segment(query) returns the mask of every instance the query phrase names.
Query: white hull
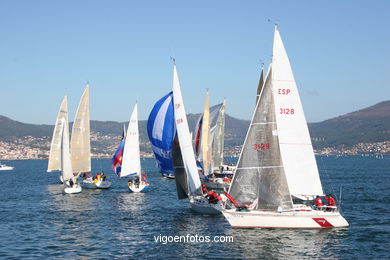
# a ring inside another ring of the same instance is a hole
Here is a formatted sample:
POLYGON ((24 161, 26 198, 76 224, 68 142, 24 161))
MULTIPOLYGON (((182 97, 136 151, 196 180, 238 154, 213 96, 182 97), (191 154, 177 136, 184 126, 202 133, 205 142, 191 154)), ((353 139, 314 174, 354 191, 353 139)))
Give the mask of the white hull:
POLYGON ((141 182, 141 183, 137 185, 137 184, 132 183, 132 184, 128 186, 129 190, 132 192, 138 193, 139 192, 144 192, 148 190, 149 188, 149 184, 147 183, 141 182))
POLYGON ((64 192, 68 194, 71 194, 80 193, 82 190, 81 186, 78 184, 74 184, 73 187, 65 187, 64 192))
POLYGON ((4 171, 8 170, 12 170, 15 168, 11 166, 1 165, 0 166, 0 170, 4 170, 4 171))
POLYGON ((91 179, 93 178, 87 178, 89 179, 84 179, 82 182, 83 187, 89 189, 106 189, 110 188, 111 184, 111 182, 109 181, 101 181, 101 180, 96 182, 96 183, 91 179))
POLYGON ((349 226, 348 222, 341 216, 339 212, 327 212, 318 210, 304 211, 273 212, 268 212, 255 210, 246 212, 233 210, 224 210, 223 214, 233 228, 283 228, 300 229, 340 228, 349 226))
POLYGON ((189 201, 192 210, 199 213, 213 215, 221 214, 222 209, 221 202, 219 202, 216 204, 209 203, 208 199, 205 198, 201 196, 197 196, 195 197, 190 197, 189 201))

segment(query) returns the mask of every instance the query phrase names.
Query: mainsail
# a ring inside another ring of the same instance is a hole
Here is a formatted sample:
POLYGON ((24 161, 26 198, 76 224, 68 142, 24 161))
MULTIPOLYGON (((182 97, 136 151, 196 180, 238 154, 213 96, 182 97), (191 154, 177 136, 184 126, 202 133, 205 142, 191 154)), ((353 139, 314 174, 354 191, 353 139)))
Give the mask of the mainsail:
POLYGON ((158 101, 157 101, 152 110, 149 116, 147 124, 147 130, 149 139, 152 145, 152 149, 154 153, 159 169, 162 174, 173 174, 174 172, 172 164, 172 156, 171 152, 174 138, 175 138, 176 132, 174 120, 173 97, 172 91, 170 92, 158 101))
MULTIPOLYGON (((203 116, 203 112, 199 117, 196 123, 195 129, 194 142, 196 158, 200 161, 202 161, 202 136, 203 116)), ((217 119, 222 108, 223 103, 221 103, 210 107, 209 112, 210 110, 210 133, 211 143, 213 143, 213 137, 217 120, 217 119)))
POLYGON ((68 120, 67 97, 65 96, 62 101, 57 117, 53 133, 51 145, 50 149, 50 153, 48 163, 48 167, 47 171, 49 172, 54 171, 60 171, 62 168, 61 162, 62 160, 61 152, 62 142, 63 137, 62 139, 63 130, 65 122, 69 122, 68 121, 68 120))
POLYGON ((307 124, 297 88, 288 57, 286 52, 277 27, 275 30, 274 40, 272 62, 272 82, 276 113, 276 119, 282 159, 289 188, 291 195, 312 195, 322 195, 323 192, 307 124))
POLYGON ((125 141, 123 154, 122 161, 122 166, 120 174, 120 177, 129 176, 129 175, 136 176, 141 176, 140 150, 139 143, 139 138, 138 115, 138 106, 136 102, 130 118, 126 136, 125 141))
POLYGON ((179 143, 179 142, 177 135, 173 143, 172 154, 172 161, 174 169, 176 186, 178 197, 179 199, 183 199, 188 198, 189 193, 188 186, 187 176, 186 174, 179 143))
POLYGON ((229 190, 230 195, 240 204, 257 204, 256 209, 275 211, 280 207, 284 209, 288 209, 292 208, 292 202, 288 188, 279 147, 279 143, 277 127, 275 116, 275 109, 271 77, 272 73, 271 67, 267 75, 265 85, 261 93, 244 142, 232 184, 229 190))
POLYGON ((89 86, 87 85, 81 98, 76 114, 72 129, 71 142, 71 155, 72 165, 73 171, 77 173, 84 172, 91 172, 90 133, 90 122, 89 99, 89 86))
POLYGON ((215 125, 211 131, 212 133, 212 168, 218 167, 222 165, 223 164, 224 154, 223 149, 224 151, 224 140, 225 118, 225 108, 226 102, 224 101, 221 106, 219 110, 218 117, 215 125))
POLYGON ((173 73, 173 89, 174 111, 175 122, 176 126, 179 143, 183 161, 183 164, 187 177, 189 192, 190 195, 196 195, 201 194, 200 188, 201 184, 197 168, 189 130, 188 125, 185 109, 181 92, 180 87, 179 79, 177 73, 176 67, 174 64, 173 73))

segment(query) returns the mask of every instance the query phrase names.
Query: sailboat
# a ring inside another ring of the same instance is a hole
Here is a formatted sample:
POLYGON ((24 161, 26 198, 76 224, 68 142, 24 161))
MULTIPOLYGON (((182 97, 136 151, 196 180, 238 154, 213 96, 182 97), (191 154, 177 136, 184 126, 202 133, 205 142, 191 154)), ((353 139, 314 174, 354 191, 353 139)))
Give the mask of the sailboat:
POLYGON ((77 175, 76 178, 73 174, 70 152, 69 145, 69 127, 68 116, 67 101, 67 97, 65 96, 62 101, 59 112, 57 117, 52 139, 50 152, 48 164, 48 172, 55 171, 61 171, 60 180, 65 184, 64 193, 77 193, 81 192, 82 188, 77 182, 77 175))
POLYGON ((335 206, 324 209, 310 206, 314 197, 324 195, 309 133, 298 91, 290 65, 277 25, 275 29, 272 62, 269 69, 254 112, 238 162, 237 167, 228 195, 230 200, 226 205, 226 209, 223 213, 232 227, 239 228, 324 228, 345 227, 349 225, 335 206))
POLYGON ((133 110, 130 118, 128 127, 124 143, 122 162, 121 169, 119 176, 122 177, 130 177, 130 181, 128 183, 128 187, 131 192, 144 192, 149 189, 149 185, 146 180, 146 175, 142 172, 141 168, 140 153, 139 136, 138 115, 138 104, 136 103, 133 110))
POLYGON ((181 92, 179 80, 175 64, 174 63, 173 72, 173 95, 174 115, 177 132, 177 137, 173 145, 172 156, 176 179, 176 183, 178 191, 179 199, 189 198, 191 209, 197 212, 205 214, 220 214, 222 209, 222 205, 220 201, 216 203, 210 203, 208 199, 204 195, 201 187, 201 183, 195 159, 194 151, 192 145, 191 136, 189 130, 185 109, 181 92))
POLYGON ((73 171, 79 175, 81 175, 84 177, 82 183, 83 187, 88 188, 97 189, 106 189, 110 187, 112 183, 102 178, 94 178, 90 176, 91 172, 91 162, 90 129, 90 122, 89 99, 89 86, 87 85, 81 98, 78 106, 75 118, 72 129, 71 142, 71 158, 73 171))

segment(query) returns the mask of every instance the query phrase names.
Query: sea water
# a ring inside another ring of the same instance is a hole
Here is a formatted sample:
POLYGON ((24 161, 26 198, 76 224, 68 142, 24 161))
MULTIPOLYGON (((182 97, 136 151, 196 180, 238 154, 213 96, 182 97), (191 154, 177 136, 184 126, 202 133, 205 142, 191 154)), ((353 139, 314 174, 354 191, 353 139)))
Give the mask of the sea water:
POLYGON ((309 230, 238 229, 232 229, 222 215, 212 216, 197 214, 191 211, 187 200, 179 201, 176 194, 175 181, 161 177, 157 170, 153 159, 142 160, 142 167, 146 172, 152 189, 146 193, 135 194, 128 191, 127 180, 118 178, 111 169, 110 159, 93 159, 93 173, 103 170, 112 183, 110 190, 84 190, 79 194, 63 194, 63 188, 59 183, 59 173, 46 173, 47 160, 7 161, 7 165, 15 166, 15 171, 0 171, 0 259, 126 259, 151 257, 160 259, 189 258, 300 259, 382 259, 390 257, 390 157, 386 156, 382 159, 358 156, 330 157, 318 156, 317 159, 324 191, 335 195, 342 209, 342 213, 351 226, 345 229, 309 230))

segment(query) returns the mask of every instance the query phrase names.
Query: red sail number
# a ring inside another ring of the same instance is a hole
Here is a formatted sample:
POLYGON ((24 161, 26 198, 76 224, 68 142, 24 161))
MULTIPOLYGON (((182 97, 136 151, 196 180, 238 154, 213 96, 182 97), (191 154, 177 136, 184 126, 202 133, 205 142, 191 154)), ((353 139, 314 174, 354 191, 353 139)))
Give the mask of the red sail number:
POLYGON ((183 119, 181 118, 180 118, 176 120, 177 125, 178 124, 183 123, 183 119))
POLYGON ((292 91, 289 89, 278 89, 278 94, 281 95, 287 95, 292 91))
POLYGON ((293 115, 295 112, 293 108, 280 108, 280 114, 293 115))
POLYGON ((262 143, 260 144, 253 144, 253 149, 255 150, 259 150, 270 149, 270 144, 268 143, 266 144, 262 143))

